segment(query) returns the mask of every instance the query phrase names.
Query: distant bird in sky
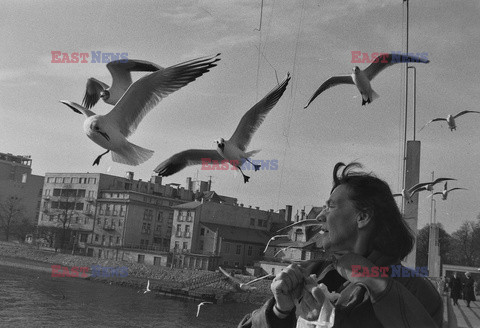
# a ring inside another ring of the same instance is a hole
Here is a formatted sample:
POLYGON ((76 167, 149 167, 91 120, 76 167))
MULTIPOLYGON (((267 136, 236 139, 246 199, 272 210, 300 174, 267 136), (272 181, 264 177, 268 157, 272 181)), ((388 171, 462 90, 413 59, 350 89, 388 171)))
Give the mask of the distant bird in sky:
POLYGON ((197 305, 197 310, 196 317, 198 317, 200 312, 201 307, 206 304, 212 304, 214 303, 210 302, 204 301, 206 302, 202 302, 197 305))
POLYGON ((457 179, 449 178, 438 178, 431 182, 429 182, 419 183, 412 187, 413 188, 417 190, 417 192, 425 190, 428 191, 433 191, 433 186, 438 183, 445 181, 450 181, 455 180, 457 179))
POLYGON ((157 71, 163 68, 153 63, 147 61, 128 59, 123 60, 118 60, 110 62, 106 65, 112 77, 112 85, 110 88, 107 84, 92 77, 87 80, 86 89, 82 104, 82 105, 88 109, 92 108, 97 103, 100 98, 105 102, 111 105, 115 105, 120 99, 130 86, 132 83, 131 71, 137 71, 150 72, 157 71))
POLYGON ((455 115, 449 115, 445 118, 436 118, 431 120, 424 125, 420 130, 420 132, 424 128, 429 124, 433 122, 440 121, 446 121, 448 125, 448 126, 451 131, 456 130, 456 125, 455 118, 456 118, 465 114, 470 113, 479 113, 480 115, 480 111, 466 110, 459 113, 455 115))
POLYGON ((132 84, 108 114, 104 115, 98 115, 78 104, 68 101, 60 101, 78 113, 87 116, 83 126, 85 132, 90 139, 107 150, 96 158, 93 165, 98 165, 102 156, 112 151, 112 161, 120 163, 135 166, 140 164, 149 159, 154 152, 131 143, 126 140, 136 129, 138 125, 147 113, 164 98, 173 92, 185 86, 211 69, 219 59, 218 55, 199 58, 156 71, 141 78, 132 84))
POLYGON ((267 95, 244 114, 235 131, 229 140, 220 139, 216 141, 217 145, 217 150, 195 149, 190 149, 177 153, 158 165, 154 170, 160 176, 168 176, 180 171, 187 166, 203 164, 207 159, 210 166, 210 162, 220 164, 224 159, 239 169, 243 176, 245 184, 250 178, 244 174, 241 167, 245 160, 253 164, 256 171, 260 168, 260 165, 254 165, 248 158, 260 150, 245 152, 255 132, 259 127, 269 112, 276 104, 284 93, 290 79, 290 75, 288 72, 286 78, 278 85, 270 91, 267 95))
POLYGON ((265 253, 267 250, 269 246, 270 242, 283 237, 287 237, 288 239, 289 235, 276 235, 272 237, 271 237, 267 243, 266 247, 265 248, 263 253, 265 253))
POLYGON ((146 290, 145 288, 144 294, 148 292, 152 292, 151 291, 149 287, 150 287, 150 282, 148 279, 147 283, 146 290))
POLYGON ((442 200, 447 200, 448 195, 451 191, 458 190, 467 190, 469 189, 461 188, 454 188, 448 189, 447 184, 447 182, 445 182, 443 191, 439 192, 436 192, 432 195, 438 195, 436 194, 442 195, 442 200))
POLYGON ((412 198, 417 192, 424 191, 427 189, 418 187, 418 184, 408 189, 405 189, 407 188, 402 189, 401 193, 397 193, 393 194, 393 198, 394 197, 402 196, 404 200, 408 203, 410 203, 413 201, 412 198))
POLYGON ((407 62, 407 58, 411 62, 429 63, 429 60, 414 56, 384 54, 375 58, 372 63, 365 70, 361 70, 357 65, 353 69, 353 73, 348 75, 334 76, 325 81, 316 91, 304 107, 306 109, 316 97, 326 90, 334 86, 341 84, 355 84, 362 96, 362 106, 368 103, 370 103, 379 96, 371 87, 370 81, 382 71, 393 64, 407 62))
POLYGON ((444 181, 452 180, 456 180, 457 179, 447 178, 438 178, 431 182, 425 182, 416 184, 410 188, 408 189, 403 189, 401 193, 399 193, 393 194, 393 197, 401 196, 405 199, 407 203, 411 203, 412 201, 412 197, 417 193, 423 191, 431 191, 433 190, 433 186, 438 183, 444 181))
POLYGON ((248 282, 244 283, 234 277, 233 277, 226 271, 223 268, 219 267, 219 269, 223 275, 224 274, 228 279, 229 283, 233 285, 237 290, 242 291, 249 291, 257 289, 255 286, 250 285, 266 278, 273 277, 274 275, 269 274, 252 280, 248 282))

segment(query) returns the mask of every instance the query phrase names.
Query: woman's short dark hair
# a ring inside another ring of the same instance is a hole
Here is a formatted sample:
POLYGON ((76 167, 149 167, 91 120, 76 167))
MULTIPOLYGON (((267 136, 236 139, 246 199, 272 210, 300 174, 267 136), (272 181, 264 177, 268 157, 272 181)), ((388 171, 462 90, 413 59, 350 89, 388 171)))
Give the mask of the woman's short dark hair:
POLYGON ((363 166, 359 163, 355 162, 346 165, 340 162, 335 165, 333 173, 333 185, 332 192, 337 186, 342 185, 347 186, 349 198, 357 209, 363 212, 368 211, 372 216, 375 227, 373 233, 372 247, 386 255, 392 256, 400 260, 406 257, 412 249, 414 244, 414 236, 404 219, 396 203, 388 184, 371 173, 352 171, 363 166), (339 175, 339 169, 343 168, 339 175))

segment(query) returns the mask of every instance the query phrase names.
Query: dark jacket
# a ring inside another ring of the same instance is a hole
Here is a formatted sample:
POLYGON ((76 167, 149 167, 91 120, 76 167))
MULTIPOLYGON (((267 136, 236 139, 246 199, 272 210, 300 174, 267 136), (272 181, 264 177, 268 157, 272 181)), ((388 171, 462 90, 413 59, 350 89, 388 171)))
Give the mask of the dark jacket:
POLYGON ((474 290, 474 281, 472 277, 468 278, 467 278, 464 285, 464 289, 463 291, 464 295, 464 300, 469 301, 476 301, 474 290))
MULTIPOLYGON (((330 292, 335 291, 341 294, 339 301, 335 305, 335 328, 364 327, 374 328, 387 327, 441 327, 443 320, 443 305, 442 300, 436 289, 428 279, 423 277, 399 277, 389 278, 387 289, 372 302, 369 297, 365 297, 361 302, 349 308, 345 306, 357 286, 347 281, 327 262, 315 262, 306 264, 306 269, 309 274, 314 273, 318 275, 318 283, 324 283, 328 288, 330 292)), ((273 312, 274 299, 272 298, 260 308, 245 316, 238 327, 243 328, 292 328, 296 326, 297 315, 294 311, 286 319, 278 319, 273 312)), ((378 266, 387 266, 397 263, 375 252, 368 258, 378 266)))
POLYGON ((450 284, 451 294, 450 293, 451 298, 456 299, 457 299, 461 298, 462 282, 460 278, 461 277, 454 278, 456 277, 452 277, 450 284))

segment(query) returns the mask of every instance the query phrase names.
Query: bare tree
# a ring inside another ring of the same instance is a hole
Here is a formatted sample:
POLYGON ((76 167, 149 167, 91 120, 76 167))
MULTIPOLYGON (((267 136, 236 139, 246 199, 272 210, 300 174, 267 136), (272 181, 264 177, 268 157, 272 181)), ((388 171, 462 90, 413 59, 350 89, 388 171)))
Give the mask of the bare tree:
POLYGON ((15 229, 20 223, 24 218, 25 210, 21 199, 16 196, 11 196, 6 198, 4 202, 0 204, 0 227, 3 231, 6 237, 7 242, 9 239, 11 234, 14 233, 15 229))
MULTIPOLYGON (((428 264, 429 239, 430 223, 418 231, 417 239, 416 254, 416 266, 427 266, 428 264)), ((451 246, 454 242, 452 237, 443 229, 443 225, 437 222, 439 234, 440 253, 441 263, 452 263, 453 257, 451 251, 451 246)))
POLYGON ((453 250, 454 258, 456 263, 452 263, 455 264, 469 266, 478 266, 480 263, 480 223, 472 221, 467 221, 462 224, 460 228, 451 235, 455 239, 453 250))

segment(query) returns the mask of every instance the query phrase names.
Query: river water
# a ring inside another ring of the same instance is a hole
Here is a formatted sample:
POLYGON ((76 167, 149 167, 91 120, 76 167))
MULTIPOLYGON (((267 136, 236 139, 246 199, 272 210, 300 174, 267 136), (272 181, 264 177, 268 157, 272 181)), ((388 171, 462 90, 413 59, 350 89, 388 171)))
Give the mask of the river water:
POLYGON ((106 284, 75 278, 52 278, 50 273, 27 270, 0 265, 0 327, 150 327, 165 328, 188 327, 236 327, 243 316, 259 306, 258 305, 233 303, 225 304, 210 304, 202 306, 199 317, 196 316, 198 302, 194 301, 155 295, 151 293, 144 294, 133 288, 106 284))

